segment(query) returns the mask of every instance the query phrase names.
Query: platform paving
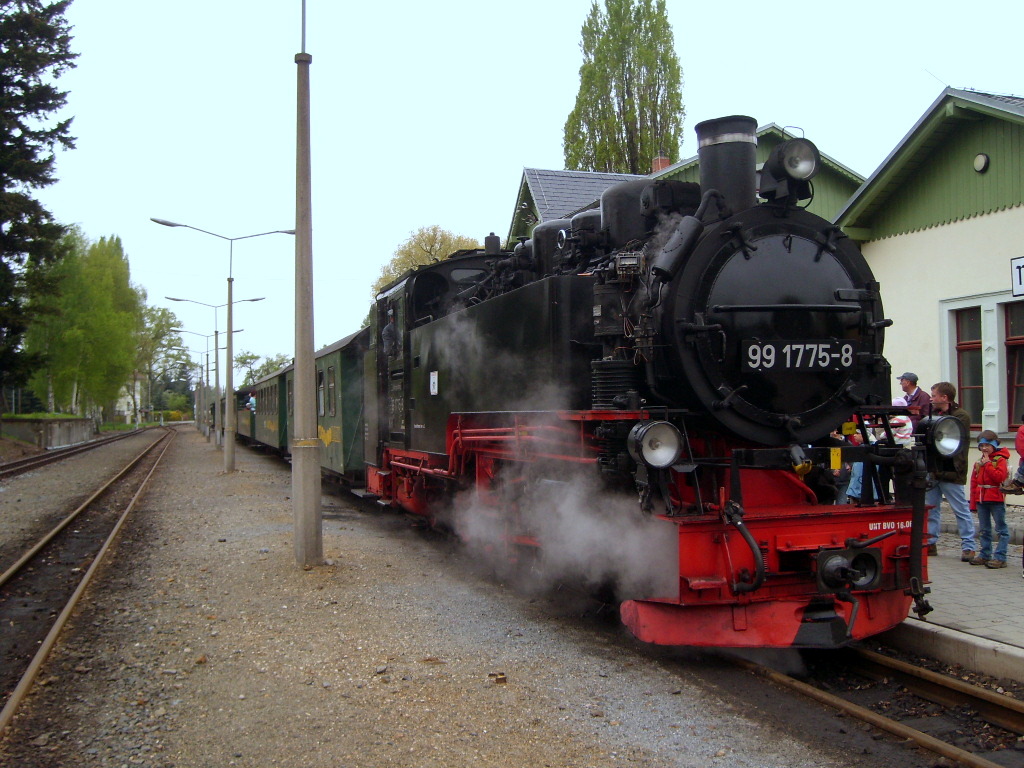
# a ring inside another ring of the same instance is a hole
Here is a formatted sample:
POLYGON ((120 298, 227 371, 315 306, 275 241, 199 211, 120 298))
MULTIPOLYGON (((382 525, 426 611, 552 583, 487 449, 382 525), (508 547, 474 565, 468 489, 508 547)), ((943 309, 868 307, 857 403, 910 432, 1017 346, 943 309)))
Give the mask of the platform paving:
POLYGON ((1024 584, 1019 525, 1015 527, 1008 552, 1007 567, 1003 569, 990 569, 961 561, 960 541, 953 524, 944 521, 937 557, 930 557, 928 565, 931 591, 927 598, 934 610, 922 620, 912 614, 904 624, 887 635, 887 640, 904 648, 995 677, 1009 679, 1024 683, 1024 584))

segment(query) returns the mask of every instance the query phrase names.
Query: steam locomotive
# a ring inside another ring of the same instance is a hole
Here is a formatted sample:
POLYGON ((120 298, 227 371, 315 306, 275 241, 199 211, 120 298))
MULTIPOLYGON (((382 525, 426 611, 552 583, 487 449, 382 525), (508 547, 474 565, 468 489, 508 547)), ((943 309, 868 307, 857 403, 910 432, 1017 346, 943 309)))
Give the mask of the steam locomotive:
MULTIPOLYGON (((890 393, 891 369, 882 352, 885 327, 878 285, 855 243, 835 226, 804 209, 821 156, 810 141, 795 138, 778 145, 758 173, 754 119, 734 116, 698 124, 700 184, 648 178, 626 181, 604 191, 599 207, 535 227, 532 237, 503 252, 497 239, 406 274, 378 295, 370 326, 317 353, 318 404, 325 470, 357 484, 360 494, 449 525, 482 549, 539 570, 555 564, 560 578, 619 582, 621 620, 643 642, 678 645, 752 647, 836 647, 891 628, 914 610, 927 613, 923 494, 928 470, 962 450, 967 438, 958 419, 921 418, 915 447, 898 447, 892 438, 890 393), (853 461, 864 464, 865 492, 854 504, 834 505, 814 478, 853 461), (646 575, 635 583, 617 577, 628 560, 641 560, 646 575), (862 435, 860 446, 831 437, 838 430, 862 435), (880 478, 883 467, 893 479, 892 491, 880 478), (576 575, 561 568, 575 557, 576 575)), ((291 370, 285 370, 257 383, 257 412, 239 417, 240 433, 286 452, 290 438, 291 370)))

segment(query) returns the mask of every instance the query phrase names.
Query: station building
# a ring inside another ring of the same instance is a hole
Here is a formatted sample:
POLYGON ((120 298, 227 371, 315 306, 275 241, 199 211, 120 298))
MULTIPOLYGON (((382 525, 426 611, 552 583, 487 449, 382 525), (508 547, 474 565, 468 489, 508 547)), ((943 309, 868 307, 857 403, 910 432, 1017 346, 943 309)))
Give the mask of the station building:
POLYGON ((857 239, 882 289, 884 310, 893 323, 886 336, 886 355, 897 373, 908 370, 918 373, 922 388, 944 380, 956 384, 959 400, 971 416, 973 427, 1008 435, 1020 425, 1024 408, 1024 295, 1014 296, 1012 261, 1024 255, 1024 98, 946 88, 870 177, 847 201, 834 219, 850 237, 857 239))

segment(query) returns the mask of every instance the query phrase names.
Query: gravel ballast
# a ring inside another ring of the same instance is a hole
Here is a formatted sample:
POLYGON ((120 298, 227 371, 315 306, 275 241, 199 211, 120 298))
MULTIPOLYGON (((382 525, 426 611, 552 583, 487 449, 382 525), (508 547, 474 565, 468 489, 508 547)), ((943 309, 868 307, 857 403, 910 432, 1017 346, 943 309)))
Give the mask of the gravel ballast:
POLYGON ((935 761, 826 710, 777 690, 709 655, 645 647, 608 622, 579 617, 575 607, 551 597, 521 594, 476 569, 456 543, 413 527, 407 518, 343 495, 324 495, 325 566, 305 570, 295 564, 288 464, 240 447, 235 474, 221 475, 221 453, 191 428, 182 428, 147 496, 41 676, 42 685, 26 702, 0 747, 0 765, 73 766, 540 766, 927 766, 935 761))

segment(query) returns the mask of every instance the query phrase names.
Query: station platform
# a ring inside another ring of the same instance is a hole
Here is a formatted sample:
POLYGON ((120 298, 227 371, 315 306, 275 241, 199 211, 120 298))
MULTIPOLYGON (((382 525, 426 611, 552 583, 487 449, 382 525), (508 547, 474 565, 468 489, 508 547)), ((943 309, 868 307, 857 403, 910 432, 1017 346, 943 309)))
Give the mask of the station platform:
POLYGON ((928 656, 997 678, 1012 680, 1024 684, 1024 579, 1022 575, 1022 539, 1021 508, 1009 508, 1007 513, 1012 536, 1005 569, 991 569, 962 562, 960 540, 950 511, 943 511, 942 533, 938 545, 939 554, 929 558, 930 593, 927 598, 934 610, 921 620, 913 612, 908 620, 881 638, 886 642, 906 650, 928 656))

